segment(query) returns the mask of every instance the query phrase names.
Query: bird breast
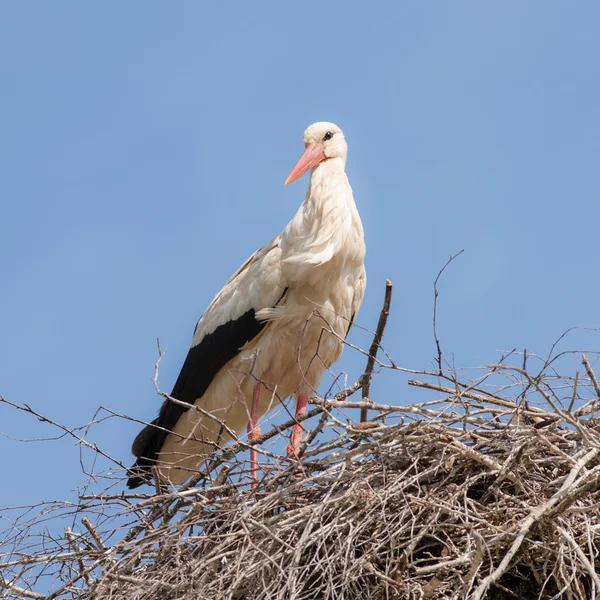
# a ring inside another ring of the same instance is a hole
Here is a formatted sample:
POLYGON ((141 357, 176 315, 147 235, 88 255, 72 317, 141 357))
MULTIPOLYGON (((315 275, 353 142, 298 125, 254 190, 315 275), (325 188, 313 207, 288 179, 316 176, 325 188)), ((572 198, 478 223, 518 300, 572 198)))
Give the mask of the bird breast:
POLYGON ((285 301, 270 314, 270 318, 286 324, 286 331, 298 331, 299 327, 304 327, 305 335, 316 343, 323 329, 331 329, 338 338, 332 345, 330 364, 339 358, 341 347, 356 307, 355 302, 358 297, 358 305, 364 288, 364 264, 365 248, 362 224, 353 199, 351 187, 343 170, 336 164, 330 164, 328 169, 320 167, 313 172, 306 197, 298 212, 283 232, 281 240, 281 262, 283 279, 287 282, 288 292, 285 301), (360 288, 360 299, 356 293, 360 288))

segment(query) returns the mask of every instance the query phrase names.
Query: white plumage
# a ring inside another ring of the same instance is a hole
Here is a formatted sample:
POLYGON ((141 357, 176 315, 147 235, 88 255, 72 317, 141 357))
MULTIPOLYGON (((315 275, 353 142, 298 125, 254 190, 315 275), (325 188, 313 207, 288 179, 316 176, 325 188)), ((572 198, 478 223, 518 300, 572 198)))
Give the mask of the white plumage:
MULTIPOLYGON (((261 381, 258 409, 259 417, 290 396, 311 396, 318 386, 325 370, 340 357, 347 332, 363 298, 366 282, 364 263, 365 249, 362 225, 345 171, 347 148, 343 133, 332 123, 320 122, 310 126, 304 133, 305 152, 288 179, 294 180, 312 167, 308 191, 297 213, 281 234, 254 253, 231 278, 213 300, 197 324, 190 352, 172 396, 199 406, 217 417, 236 433, 241 433, 248 423, 256 382, 261 381), (226 360, 214 374, 202 375, 209 356, 212 360, 227 345, 222 360, 226 360), (194 385, 203 393, 195 399, 193 392, 194 385), (193 353, 199 357, 198 364, 192 364, 193 353)), ((138 435, 132 449, 139 459, 132 469, 129 485, 135 487, 147 480, 150 467, 157 460, 159 476, 163 482, 181 483, 201 467, 214 451, 231 438, 215 420, 194 410, 185 410, 166 401, 157 420, 138 435)))

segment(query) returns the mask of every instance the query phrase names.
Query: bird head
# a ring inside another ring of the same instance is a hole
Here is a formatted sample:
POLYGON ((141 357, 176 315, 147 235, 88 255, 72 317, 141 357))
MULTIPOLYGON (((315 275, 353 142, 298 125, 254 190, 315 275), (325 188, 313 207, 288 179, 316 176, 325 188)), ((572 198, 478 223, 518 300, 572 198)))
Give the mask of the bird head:
POLYGON ((321 162, 328 159, 340 157, 345 162, 347 151, 347 145, 342 131, 337 125, 327 122, 317 122, 308 127, 305 131, 303 137, 305 146, 305 150, 285 182, 287 184, 299 178, 310 169, 316 166, 321 162))

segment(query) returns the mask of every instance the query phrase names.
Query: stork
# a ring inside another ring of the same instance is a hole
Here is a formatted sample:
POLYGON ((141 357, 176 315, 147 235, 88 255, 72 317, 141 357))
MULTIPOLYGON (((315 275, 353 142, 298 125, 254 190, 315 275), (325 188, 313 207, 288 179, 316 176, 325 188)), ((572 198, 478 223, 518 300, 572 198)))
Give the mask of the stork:
MULTIPOLYGON (((319 122, 307 127, 303 137, 305 150, 285 182, 290 183, 312 169, 306 196, 297 213, 281 233, 249 257, 215 297, 196 325, 191 346, 171 394, 179 403, 165 400, 156 419, 142 429, 133 442, 132 451, 137 460, 129 472, 128 487, 133 488, 150 481, 154 467, 161 483, 179 485, 207 464, 213 453, 247 427, 250 440, 259 434, 258 419, 273 407, 293 395, 296 400, 296 417, 305 412, 308 399, 316 390, 324 373, 341 355, 344 341, 361 303, 366 286, 364 233, 345 170, 347 146, 342 130, 333 123, 319 122), (196 405, 197 410, 190 410, 183 404, 196 405)), ((302 426, 296 422, 290 437, 287 455, 294 457, 302 439, 302 426)), ((252 473, 256 474, 256 453, 251 451, 252 473)))

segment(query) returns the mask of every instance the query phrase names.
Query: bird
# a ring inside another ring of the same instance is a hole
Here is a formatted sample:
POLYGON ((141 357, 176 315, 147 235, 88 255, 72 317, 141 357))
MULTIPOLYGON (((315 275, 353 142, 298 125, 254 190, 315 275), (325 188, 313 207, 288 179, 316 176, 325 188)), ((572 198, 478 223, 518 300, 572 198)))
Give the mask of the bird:
MULTIPOLYGON (((155 420, 145 426, 132 443, 132 452, 138 460, 128 471, 128 488, 135 488, 157 477, 160 484, 179 485, 207 466, 214 453, 246 429, 250 440, 259 436, 258 419, 292 395, 296 401, 296 418, 305 412, 309 397, 315 394, 325 371, 340 358, 346 338, 362 302, 366 286, 364 230, 345 170, 348 147, 342 130, 331 122, 316 122, 303 133, 304 151, 284 183, 292 183, 310 170, 310 178, 306 195, 297 212, 281 233, 251 255, 219 291, 197 323, 190 348, 170 396, 179 402, 165 399, 155 420)), ((302 439, 303 426, 297 422, 292 429, 287 455, 294 457, 302 439)), ((256 477, 257 450, 251 449, 252 475, 256 477)))

